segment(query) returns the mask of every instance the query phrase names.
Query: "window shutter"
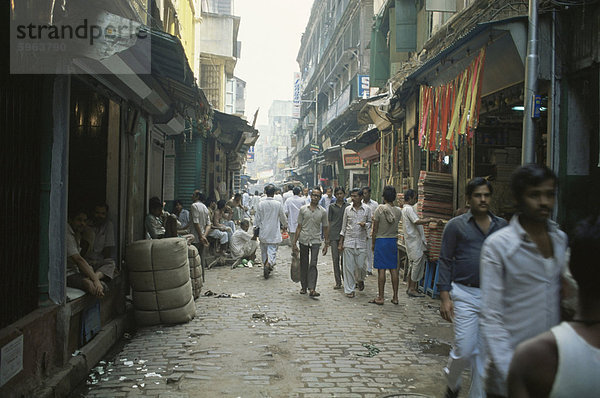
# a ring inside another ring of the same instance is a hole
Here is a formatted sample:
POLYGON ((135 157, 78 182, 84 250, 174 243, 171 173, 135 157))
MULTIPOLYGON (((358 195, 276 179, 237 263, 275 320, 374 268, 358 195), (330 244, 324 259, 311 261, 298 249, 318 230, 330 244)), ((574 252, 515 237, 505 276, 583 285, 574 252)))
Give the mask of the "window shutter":
POLYGON ((403 52, 416 51, 417 27, 417 13, 415 0, 395 0, 396 32, 396 52, 403 52))

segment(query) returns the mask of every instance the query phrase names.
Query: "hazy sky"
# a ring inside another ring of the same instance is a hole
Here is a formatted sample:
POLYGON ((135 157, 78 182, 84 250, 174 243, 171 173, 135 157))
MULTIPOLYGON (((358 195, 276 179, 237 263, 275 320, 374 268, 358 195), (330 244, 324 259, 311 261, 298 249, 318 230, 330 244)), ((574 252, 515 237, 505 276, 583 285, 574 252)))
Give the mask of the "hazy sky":
POLYGON ((234 75, 247 82, 245 114, 251 124, 256 109, 260 107, 257 125, 268 125, 268 110, 273 100, 291 100, 293 91, 293 73, 300 70, 296 60, 300 44, 300 40, 308 21, 313 0, 234 0, 234 14, 241 17, 238 40, 242 42, 241 58, 237 62, 234 75))

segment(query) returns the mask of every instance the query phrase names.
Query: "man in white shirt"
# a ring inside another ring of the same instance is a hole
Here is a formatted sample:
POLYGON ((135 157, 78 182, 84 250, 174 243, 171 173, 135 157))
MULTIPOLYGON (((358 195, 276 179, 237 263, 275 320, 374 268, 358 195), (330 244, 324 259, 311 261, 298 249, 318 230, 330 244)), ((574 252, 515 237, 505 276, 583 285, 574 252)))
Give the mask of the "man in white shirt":
POLYGON ((208 245, 208 241, 206 237, 210 231, 210 224, 208 208, 203 203, 207 198, 199 190, 195 190, 192 197, 192 204, 190 213, 192 226, 191 231, 194 236, 193 244, 196 246, 201 256, 203 252, 203 248, 208 245))
POLYGON ((321 243, 320 234, 323 228, 326 242, 323 248, 323 256, 327 253, 328 242, 329 242, 327 213, 318 203, 321 198, 321 190, 316 186, 312 191, 311 196, 311 203, 301 207, 298 217, 297 233, 292 244, 293 252, 300 252, 301 294, 306 294, 308 289, 310 297, 315 298, 321 295, 315 290, 316 286, 318 274, 317 266, 318 254, 321 243), (300 249, 295 245, 298 240, 300 243, 300 249))
POLYGON ((424 297, 417 292, 418 282, 424 277, 425 265, 427 258, 427 245, 423 225, 433 222, 441 222, 430 218, 419 218, 416 210, 417 196, 414 190, 410 189, 405 192, 404 199, 405 205, 402 209, 402 215, 403 231, 409 263, 409 276, 407 294, 412 297, 424 297))
MULTIPOLYGON (((373 215, 378 206, 378 202, 371 199, 371 188, 367 186, 362 188, 363 198, 363 204, 368 207, 371 211, 371 215, 373 215)), ((372 275, 373 265, 373 260, 374 254, 372 250, 367 250, 366 265, 368 275, 372 275)), ((367 247, 370 248, 372 247, 372 229, 368 229, 368 234, 367 247)))
POLYGON ((250 205, 250 197, 249 193, 245 190, 243 190, 242 199, 242 204, 244 208, 249 209, 250 205))
POLYGON ((86 227, 87 217, 85 211, 78 209, 69 211, 66 239, 67 271, 67 286, 77 288, 85 291, 98 298, 104 297, 105 285, 100 280, 105 276, 100 268, 96 270, 80 255, 81 247, 80 243, 81 235, 84 231, 86 227))
POLYGON ((287 187, 287 191, 282 195, 283 199, 283 203, 285 206, 286 201, 294 195, 293 191, 294 187, 294 185, 292 184, 288 184, 287 187))
POLYGON ((344 291, 347 297, 351 298, 355 297, 355 287, 358 281, 358 287, 360 291, 364 290, 364 279, 366 270, 365 263, 367 248, 368 231, 371 227, 372 219, 370 208, 366 206, 362 203, 362 190, 358 188, 351 189, 350 195, 352 202, 352 206, 347 206, 344 212, 338 247, 338 251, 343 252, 343 259, 344 267, 343 271, 344 277, 344 291))
POLYGON ((333 198, 333 193, 332 188, 327 188, 325 192, 327 192, 322 197, 319 203, 319 205, 323 207, 327 212, 328 210, 333 198))
POLYGON ((548 330, 560 322, 561 279, 567 265, 567 237, 550 218, 554 206, 557 178, 547 167, 530 164, 522 166, 514 172, 511 181, 511 189, 516 202, 517 212, 506 227, 496 232, 486 239, 481 249, 480 270, 482 303, 480 324, 487 355, 485 389, 488 397, 507 397, 507 380, 509 365, 516 347, 521 342, 548 330))
POLYGON ((240 259, 249 259, 253 260, 255 257, 255 253, 258 247, 257 236, 247 232, 249 228, 249 222, 247 219, 243 219, 240 223, 240 228, 236 229, 231 239, 230 246, 232 257, 237 260, 240 259))
POLYGON ((95 270, 102 268, 102 271, 105 276, 112 279, 114 276, 116 265, 113 256, 113 251, 116 245, 114 235, 114 228, 113 224, 108 218, 108 205, 105 203, 99 203, 94 208, 94 215, 92 221, 83 234, 82 239, 87 240, 90 246, 85 253, 84 258, 95 270))
POLYGON ((264 275, 267 279, 276 263, 276 257, 278 245, 282 240, 281 231, 281 224, 285 230, 288 225, 287 219, 284 213, 283 207, 280 202, 274 199, 275 188, 271 183, 265 188, 266 198, 259 203, 255 219, 255 226, 259 228, 259 236, 261 252, 261 258, 264 265, 264 275))
POLYGON ((288 230, 290 237, 290 241, 294 243, 294 239, 297 225, 298 215, 301 207, 305 205, 304 198, 300 196, 301 189, 298 187, 293 187, 293 196, 287 200, 284 206, 284 212, 288 220, 288 230))
POLYGON ((281 194, 281 190, 277 188, 276 189, 276 193, 275 191, 274 199, 278 201, 283 205, 284 201, 282 196, 281 194))
POLYGON ((600 245, 600 217, 593 216, 577 224, 570 238, 570 252, 569 269, 578 286, 578 307, 575 316, 568 322, 564 321, 550 330, 518 345, 512 359, 508 376, 508 392, 511 397, 534 397, 538 396, 558 398, 583 397, 599 396, 600 388, 599 374, 600 366, 600 298, 597 287, 600 283, 600 265, 596 251, 600 245))

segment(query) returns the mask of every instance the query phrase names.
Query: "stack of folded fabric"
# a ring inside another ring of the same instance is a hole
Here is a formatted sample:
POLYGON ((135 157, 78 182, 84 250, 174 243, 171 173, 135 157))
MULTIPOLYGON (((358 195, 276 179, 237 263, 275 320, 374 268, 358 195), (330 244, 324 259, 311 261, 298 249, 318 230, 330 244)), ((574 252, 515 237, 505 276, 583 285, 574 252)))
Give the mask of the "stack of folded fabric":
MULTIPOLYGON (((445 220, 452 218, 453 206, 452 193, 453 195, 453 185, 452 176, 448 174, 424 171, 421 171, 418 186, 418 202, 419 216, 425 218, 433 218, 445 220)), ((430 260, 434 261, 438 259, 441 248, 441 241, 443 230, 443 226, 436 223, 432 223, 429 225, 424 226, 426 237, 430 247, 429 256, 430 260)))

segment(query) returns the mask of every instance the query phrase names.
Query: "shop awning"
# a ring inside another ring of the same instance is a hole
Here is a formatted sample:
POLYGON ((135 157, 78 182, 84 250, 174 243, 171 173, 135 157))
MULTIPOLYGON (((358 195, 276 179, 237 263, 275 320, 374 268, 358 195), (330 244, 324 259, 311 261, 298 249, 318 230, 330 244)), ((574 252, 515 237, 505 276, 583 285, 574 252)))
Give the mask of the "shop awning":
POLYGON ((422 84, 437 86, 447 83, 452 80, 469 65, 478 54, 478 50, 487 45, 482 87, 482 97, 498 90, 524 81, 524 67, 527 39, 527 17, 517 17, 510 19, 480 23, 476 25, 455 41, 404 77, 398 76, 392 78, 395 87, 399 85, 394 94, 397 98, 404 98, 409 91, 422 84))
POLYGON ((196 85, 183 48, 179 38, 163 32, 151 30, 147 27, 141 28, 150 37, 151 45, 137 43, 132 46, 105 59, 79 58, 73 62, 77 71, 90 75, 116 94, 137 104, 143 109, 154 116, 155 126, 168 135, 181 133, 185 127, 184 118, 199 118, 201 114, 208 112, 210 106, 203 92, 196 85), (151 59, 151 73, 136 73, 136 71, 143 71, 148 59, 151 59))
POLYGON ((305 175, 311 173, 311 175, 313 170, 312 166, 311 161, 310 161, 306 163, 297 168, 296 167, 295 173, 299 175, 305 175))
POLYGON ((250 146, 254 145, 259 136, 259 132, 254 128, 244 119, 239 116, 232 115, 215 110, 213 120, 213 135, 222 146, 228 151, 232 151, 242 153, 245 155, 250 146))
POLYGON ((380 154, 380 146, 381 142, 382 141, 378 140, 375 142, 365 147, 359 151, 359 155, 362 160, 371 160, 378 159, 380 154))
POLYGON ((343 144, 343 147, 349 149, 359 152, 363 148, 375 142, 379 139, 380 133, 378 129, 374 127, 363 132, 353 139, 343 144))
POLYGON ((390 103, 390 98, 386 93, 377 97, 373 97, 363 106, 358 115, 358 121, 362 124, 375 124, 380 131, 388 130, 392 124, 387 115, 387 111, 390 103))

